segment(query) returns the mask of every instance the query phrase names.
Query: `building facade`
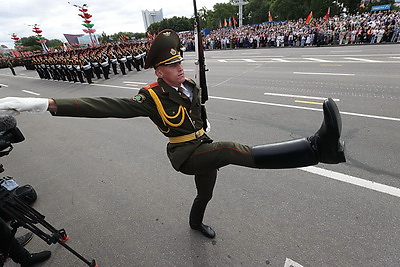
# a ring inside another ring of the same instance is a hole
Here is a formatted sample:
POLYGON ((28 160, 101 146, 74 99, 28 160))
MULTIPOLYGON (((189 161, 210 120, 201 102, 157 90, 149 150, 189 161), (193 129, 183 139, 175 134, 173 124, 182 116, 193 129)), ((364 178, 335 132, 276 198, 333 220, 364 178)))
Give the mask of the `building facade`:
POLYGON ((144 25, 145 30, 153 23, 162 21, 163 19, 163 12, 161 8, 160 10, 156 11, 157 10, 150 11, 146 10, 142 10, 142 14, 144 25))

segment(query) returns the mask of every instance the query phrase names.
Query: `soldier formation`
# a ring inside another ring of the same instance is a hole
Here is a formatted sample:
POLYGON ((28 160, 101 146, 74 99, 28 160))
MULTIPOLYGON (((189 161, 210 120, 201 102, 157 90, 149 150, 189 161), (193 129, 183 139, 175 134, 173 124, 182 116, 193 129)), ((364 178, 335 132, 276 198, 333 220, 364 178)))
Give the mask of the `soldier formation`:
POLYGON ((40 78, 49 80, 51 79, 71 82, 92 83, 94 78, 101 79, 110 79, 109 74, 119 74, 126 75, 127 71, 131 71, 135 69, 139 71, 144 67, 144 63, 148 47, 148 43, 120 43, 116 44, 107 44, 99 47, 78 49, 31 56, 31 61, 40 78))

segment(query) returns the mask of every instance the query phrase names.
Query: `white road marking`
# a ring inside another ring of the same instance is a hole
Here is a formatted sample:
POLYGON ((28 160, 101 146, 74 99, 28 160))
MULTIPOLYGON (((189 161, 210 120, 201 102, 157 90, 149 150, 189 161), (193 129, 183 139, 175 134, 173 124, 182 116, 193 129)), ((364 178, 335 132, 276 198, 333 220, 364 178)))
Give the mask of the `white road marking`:
POLYGON ((30 79, 36 79, 40 80, 42 78, 38 77, 24 76, 19 75, 15 76, 11 74, 0 74, 0 76, 13 77, 23 78, 30 79))
POLYGON ((297 168, 304 171, 322 176, 336 180, 355 185, 383 193, 398 197, 400 197, 400 189, 398 188, 389 186, 371 181, 348 175, 320 168, 319 167, 309 166, 310 167, 297 168))
POLYGON ((293 74, 310 75, 323 75, 340 76, 353 76, 356 74, 340 73, 323 73, 307 72, 293 72, 293 74))
MULTIPOLYGON (((270 93, 264 93, 264 95, 277 96, 286 97, 297 98, 312 99, 323 100, 328 99, 325 97, 318 97, 308 96, 296 95, 286 94, 270 93)), ((341 100, 339 99, 333 99, 334 101, 338 102, 341 100)))
POLYGON ((0 84, 0 86, 4 87, 8 87, 8 85, 2 84, 0 84))
POLYGON ((39 96, 41 94, 39 93, 38 93, 26 90, 22 90, 22 92, 24 92, 30 94, 39 96))
POLYGON ((123 81, 123 83, 136 84, 146 85, 147 83, 142 82, 128 81, 123 81))
POLYGON ((138 90, 138 88, 131 87, 121 86, 112 85, 104 84, 91 84, 92 86, 96 86, 109 87, 118 88, 132 90, 138 90))
POLYGON ((271 60, 279 62, 289 62, 291 61, 279 58, 271 58, 271 60))
POLYGON ((378 62, 382 62, 383 61, 374 60, 359 58, 350 57, 346 57, 343 59, 348 59, 357 61, 368 62, 374 62, 374 63, 378 62))
POLYGON ((344 112, 340 111, 341 114, 355 116, 368 118, 372 118, 385 120, 400 121, 400 118, 391 117, 381 116, 373 115, 363 114, 348 112, 344 112))
POLYGON ((249 59, 243 59, 244 61, 249 62, 257 62, 255 60, 249 59))
MULTIPOLYGON (((302 55, 302 57, 326 57, 324 56, 333 57, 367 57, 376 56, 380 57, 389 56, 395 56, 400 55, 400 54, 356 54, 352 55, 350 54, 332 55, 326 54, 323 54, 319 55, 302 55)), ((349 52, 347 51, 332 51, 335 52, 349 52)), ((362 51, 360 50, 354 50, 350 52, 362 51)))
POLYGON ((262 53, 252 52, 246 53, 248 52, 244 53, 240 53, 243 55, 258 55, 262 53))
POLYGON ((286 258, 285 262, 284 267, 303 267, 303 266, 296 262, 288 258, 286 258))
POLYGON ((332 62, 334 61, 321 59, 315 58, 303 58, 305 59, 318 62, 332 62))
MULTIPOLYGON (((282 104, 266 102, 247 100, 230 98, 213 96, 209 96, 209 98, 238 102, 266 105, 290 108, 308 110, 317 111, 321 112, 323 110, 321 109, 298 106, 282 104)), ((372 115, 347 112, 340 111, 341 114, 355 116, 368 118, 372 118, 386 120, 396 121, 400 121, 400 118, 390 117, 372 115)))
POLYGON ((349 51, 354 52, 362 52, 362 50, 335 50, 337 51, 332 50, 331 52, 337 53, 341 52, 339 53, 348 53, 349 51))

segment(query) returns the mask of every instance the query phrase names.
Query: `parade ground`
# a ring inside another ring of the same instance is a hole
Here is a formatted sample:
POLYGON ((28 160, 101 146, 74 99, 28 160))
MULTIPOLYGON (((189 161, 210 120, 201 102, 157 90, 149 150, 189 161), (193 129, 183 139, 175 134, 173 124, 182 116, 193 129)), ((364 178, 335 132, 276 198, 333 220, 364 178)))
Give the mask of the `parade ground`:
MULTIPOLYGON (((209 100, 206 104, 211 126, 210 137, 216 141, 234 141, 250 145, 256 145, 290 140, 310 136, 318 130, 323 118, 322 99, 330 97, 336 101, 342 116, 342 139, 346 144, 346 163, 336 165, 320 164, 306 168, 277 170, 262 170, 231 166, 220 168, 213 199, 209 204, 204 221, 216 231, 216 239, 209 239, 189 228, 188 217, 196 191, 193 177, 176 172, 171 166, 166 154, 167 140, 148 118, 121 119, 53 118, 49 112, 43 115, 23 114, 16 116, 18 126, 27 140, 15 145, 11 154, 0 159, 6 170, 2 175, 13 176, 19 185, 30 184, 37 190, 38 198, 33 207, 46 216, 46 220, 57 228, 64 228, 69 236, 67 244, 89 260, 94 259, 100 267, 161 266, 275 266, 279 267, 324 266, 400 266, 400 134, 400 44, 291 48, 247 49, 206 51, 207 76, 209 100)), ((142 86, 157 81, 153 70, 130 71, 126 74, 111 75, 109 80, 95 78, 92 84, 40 79, 36 71, 17 66, 15 77, 8 68, 0 69, 0 96, 59 98, 104 96, 109 97, 134 97, 142 86)), ((83 262, 58 244, 48 245, 39 238, 35 237, 26 247, 33 252, 50 249, 52 257, 40 266, 47 267, 62 266, 67 267, 86 266, 83 262)), ((195 52, 186 52, 183 63, 187 78, 195 75, 195 52)), ((8 260, 6 267, 19 266, 8 260)), ((20 228, 17 236, 27 231, 20 228)))

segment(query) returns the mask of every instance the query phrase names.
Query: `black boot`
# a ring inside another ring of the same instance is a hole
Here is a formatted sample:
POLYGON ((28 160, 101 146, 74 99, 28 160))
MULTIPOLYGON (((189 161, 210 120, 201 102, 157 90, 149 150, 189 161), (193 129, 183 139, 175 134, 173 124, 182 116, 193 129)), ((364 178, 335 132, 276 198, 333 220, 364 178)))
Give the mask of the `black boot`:
POLYGON ((204 215, 206 208, 207 202, 203 202, 196 198, 193 203, 190 214, 189 219, 189 224, 191 228, 191 229, 200 231, 203 235, 209 238, 214 238, 216 234, 214 230, 209 226, 202 223, 204 216, 204 215))
POLYGON ((318 161, 323 163, 334 164, 346 161, 344 153, 344 141, 340 141, 340 137, 342 128, 342 123, 340 114, 335 102, 330 98, 325 101, 323 106, 324 116, 324 120, 319 130, 312 136, 308 138, 309 143, 310 142, 313 149, 317 154, 318 161))
POLYGON ((213 238, 215 238, 215 231, 209 226, 202 223, 198 225, 191 225, 191 227, 193 230, 197 230, 199 231, 205 236, 212 239, 213 238))
POLYGON ((332 164, 345 162, 344 149, 344 142, 339 141, 342 127, 340 114, 334 101, 330 98, 323 103, 324 119, 320 128, 313 136, 306 138, 279 143, 257 146, 253 147, 252 154, 255 165, 259 168, 273 169, 292 168, 303 167, 317 164, 319 162, 332 164))
POLYGON ((27 267, 34 266, 34 264, 40 263, 50 258, 51 254, 51 252, 49 251, 41 251, 43 252, 35 253, 31 253, 27 259, 22 262, 21 263, 21 267, 27 267))

